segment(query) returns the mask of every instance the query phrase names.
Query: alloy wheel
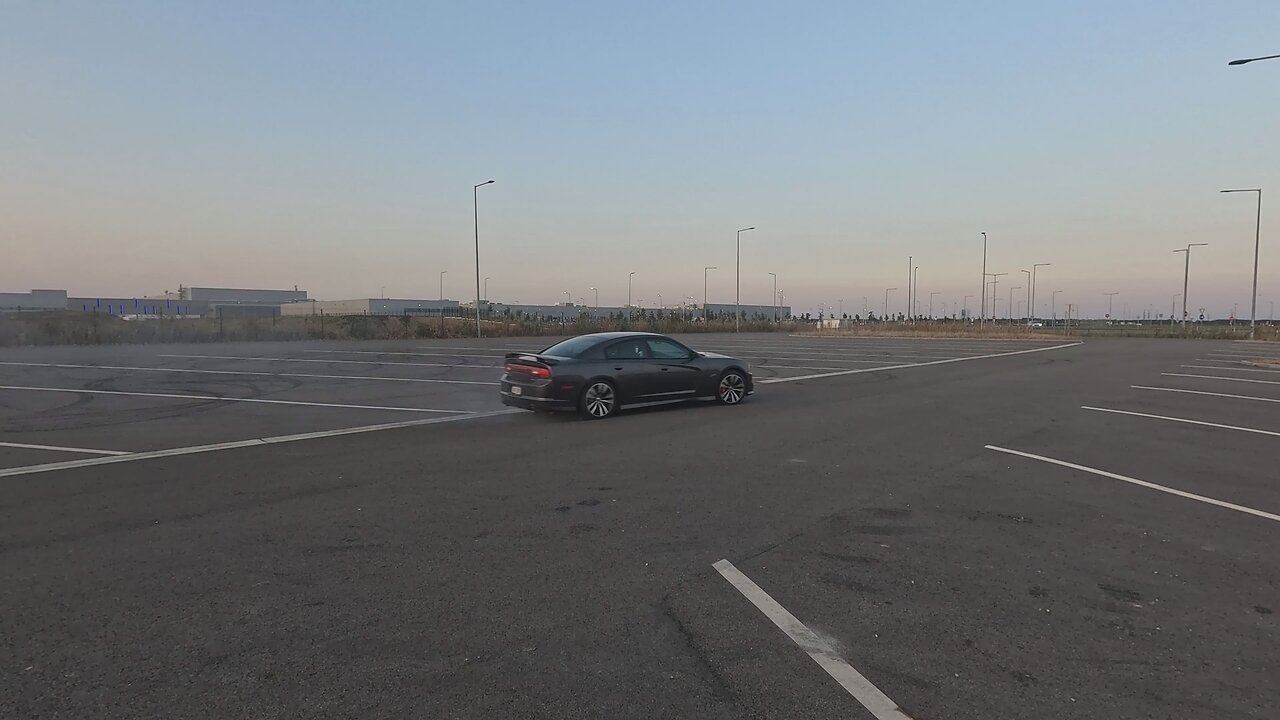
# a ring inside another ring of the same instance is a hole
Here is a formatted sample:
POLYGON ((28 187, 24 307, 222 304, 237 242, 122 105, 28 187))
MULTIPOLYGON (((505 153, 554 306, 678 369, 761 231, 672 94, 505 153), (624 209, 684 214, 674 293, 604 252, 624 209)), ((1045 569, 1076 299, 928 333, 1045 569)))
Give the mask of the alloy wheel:
POLYGON ((613 413, 616 402, 615 392, 612 386, 602 381, 589 386, 584 397, 584 408, 589 415, 595 418, 605 418, 613 413))
POLYGON ((719 398, 722 403, 729 405, 738 404, 745 396, 745 382, 742 376, 735 372, 729 372, 721 380, 719 386, 719 398))

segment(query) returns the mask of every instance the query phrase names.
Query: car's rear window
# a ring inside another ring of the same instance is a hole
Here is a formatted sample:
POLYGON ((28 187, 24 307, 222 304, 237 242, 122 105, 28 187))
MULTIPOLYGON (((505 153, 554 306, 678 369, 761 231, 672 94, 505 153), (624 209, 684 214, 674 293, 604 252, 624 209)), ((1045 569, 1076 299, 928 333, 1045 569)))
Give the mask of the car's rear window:
POLYGON ((593 338, 584 336, 569 339, 556 344, 542 351, 540 354, 559 357, 574 358, 578 358, 584 352, 594 346, 599 342, 599 338, 593 338))

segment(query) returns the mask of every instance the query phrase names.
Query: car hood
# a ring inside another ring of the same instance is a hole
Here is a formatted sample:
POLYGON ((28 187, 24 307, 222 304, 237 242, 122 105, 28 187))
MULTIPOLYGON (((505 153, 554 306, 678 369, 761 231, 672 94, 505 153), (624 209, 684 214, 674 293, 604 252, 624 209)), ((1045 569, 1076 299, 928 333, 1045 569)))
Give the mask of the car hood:
POLYGON ((736 359, 734 357, 718 353, 712 352, 701 352, 700 355, 705 358, 718 359, 736 359))

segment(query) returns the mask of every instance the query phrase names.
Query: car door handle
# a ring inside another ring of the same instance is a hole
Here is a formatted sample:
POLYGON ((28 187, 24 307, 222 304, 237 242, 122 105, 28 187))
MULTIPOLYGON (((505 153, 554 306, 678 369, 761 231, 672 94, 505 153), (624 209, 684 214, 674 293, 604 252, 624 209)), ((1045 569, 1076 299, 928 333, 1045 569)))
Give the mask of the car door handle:
POLYGON ((661 370, 663 372, 668 372, 670 368, 666 367, 662 367, 661 370))
POLYGON ((625 369, 622 367, 614 367, 615 371, 622 371, 625 369))

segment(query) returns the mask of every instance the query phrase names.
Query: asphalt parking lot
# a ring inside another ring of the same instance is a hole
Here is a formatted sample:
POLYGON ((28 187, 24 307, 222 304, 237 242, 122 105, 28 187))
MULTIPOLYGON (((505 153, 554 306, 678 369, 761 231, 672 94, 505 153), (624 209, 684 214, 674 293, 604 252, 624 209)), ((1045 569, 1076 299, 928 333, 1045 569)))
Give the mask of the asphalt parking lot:
POLYGON ((691 346, 749 358, 759 392, 741 407, 648 408, 596 424, 503 410, 495 386, 502 351, 540 348, 540 339, 6 350, 0 369, 0 563, 7 581, 0 590, 0 715, 8 717, 465 717, 1268 718, 1280 715, 1280 564, 1274 552, 1280 509, 1280 347, 1249 343, 1110 339, 1085 342, 758 336, 683 337, 691 346))

